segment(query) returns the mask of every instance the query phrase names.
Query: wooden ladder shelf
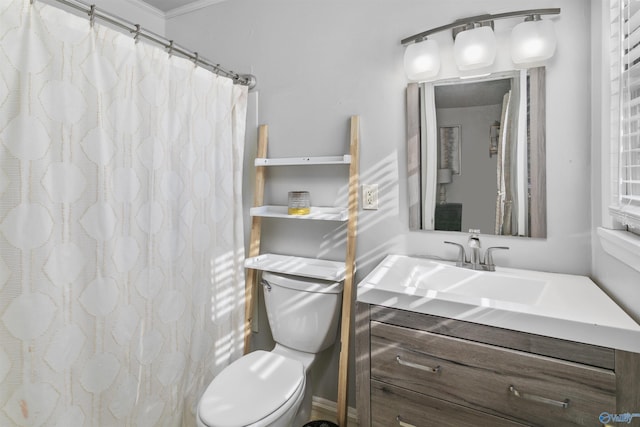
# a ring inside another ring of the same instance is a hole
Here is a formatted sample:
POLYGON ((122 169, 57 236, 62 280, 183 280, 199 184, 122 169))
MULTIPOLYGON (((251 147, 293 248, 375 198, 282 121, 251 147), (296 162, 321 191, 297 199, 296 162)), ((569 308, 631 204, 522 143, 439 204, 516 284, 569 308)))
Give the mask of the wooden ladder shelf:
POLYGON ((355 287, 354 282, 358 207, 359 163, 359 116, 352 116, 350 124, 350 154, 341 156, 309 157, 274 159, 267 158, 268 126, 262 124, 259 128, 257 153, 255 163, 256 169, 254 206, 251 210, 252 221, 249 248, 249 256, 245 262, 246 266, 244 350, 245 354, 250 351, 252 325, 258 292, 257 275, 259 270, 296 274, 296 265, 307 265, 303 270, 299 270, 299 275, 327 280, 340 281, 344 280, 341 320, 340 345, 337 403, 337 422, 339 426, 347 426, 349 342, 355 295, 355 287), (286 207, 264 205, 264 189, 266 168, 272 166, 303 165, 325 165, 328 164, 349 164, 348 200, 346 208, 312 208, 312 212, 305 219, 347 222, 346 251, 344 263, 340 262, 270 254, 260 254, 262 217, 301 218, 301 216, 288 215, 286 207))

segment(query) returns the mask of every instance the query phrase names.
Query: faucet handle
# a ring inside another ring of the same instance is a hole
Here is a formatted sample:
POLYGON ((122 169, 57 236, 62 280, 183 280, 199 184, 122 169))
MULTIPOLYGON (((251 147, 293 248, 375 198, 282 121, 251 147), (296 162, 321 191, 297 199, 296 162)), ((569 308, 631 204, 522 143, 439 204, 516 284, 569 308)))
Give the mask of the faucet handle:
POLYGON ((449 241, 444 241, 444 243, 454 245, 458 247, 459 249, 457 262, 457 266, 460 266, 466 262, 466 256, 464 246, 458 243, 453 242, 449 241))
POLYGON ((494 265, 492 252, 495 250, 508 250, 511 248, 504 246, 497 246, 493 247, 488 247, 485 253, 485 257, 484 264, 493 268, 496 265, 494 265))

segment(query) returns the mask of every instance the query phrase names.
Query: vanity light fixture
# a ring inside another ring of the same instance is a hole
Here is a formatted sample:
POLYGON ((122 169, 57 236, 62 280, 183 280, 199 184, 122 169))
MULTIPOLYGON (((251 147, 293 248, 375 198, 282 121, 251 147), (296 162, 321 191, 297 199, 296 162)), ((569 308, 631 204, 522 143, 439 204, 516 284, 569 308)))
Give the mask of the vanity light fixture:
POLYGON ((476 24, 470 24, 471 28, 458 33, 454 43, 454 57, 459 70, 463 71, 474 70, 487 67, 493 64, 496 56, 497 49, 495 36, 493 30, 487 26, 476 26, 476 24))
POLYGON ((439 47, 436 41, 431 39, 427 39, 413 43, 407 46, 404 56, 404 66, 406 74, 409 80, 416 81, 425 80, 434 77, 438 74, 440 67, 440 58, 439 47))
POLYGON ((513 62, 519 65, 544 61, 552 57, 555 52, 556 44, 555 32, 551 21, 547 20, 541 20, 540 15, 535 14, 526 18, 525 21, 515 26, 512 31, 511 36, 511 54, 513 62))
POLYGON ((542 15, 556 15, 560 13, 560 8, 515 11, 497 14, 488 14, 460 19, 448 24, 425 31, 402 40, 401 44, 407 46, 404 58, 405 70, 409 80, 416 81, 428 80, 437 76, 440 66, 439 50, 436 41, 426 37, 442 31, 451 30, 454 38, 454 57, 459 70, 463 71, 483 69, 492 65, 497 54, 497 50, 493 24, 495 20, 508 18, 525 17, 525 21, 515 26, 511 35, 511 54, 514 64, 521 66, 543 62, 554 55, 556 43, 552 21, 540 19, 542 15))

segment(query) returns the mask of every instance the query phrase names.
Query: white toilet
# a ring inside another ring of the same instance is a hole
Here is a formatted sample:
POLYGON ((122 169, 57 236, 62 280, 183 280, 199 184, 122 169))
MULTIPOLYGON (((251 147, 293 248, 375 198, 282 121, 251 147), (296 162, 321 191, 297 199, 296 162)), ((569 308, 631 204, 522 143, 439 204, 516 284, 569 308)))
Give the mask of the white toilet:
POLYGON ((308 421, 311 405, 311 390, 308 373, 317 353, 329 347, 335 341, 342 299, 343 282, 333 282, 288 275, 263 272, 262 277, 266 308, 270 326, 276 345, 272 351, 255 351, 240 358, 223 370, 209 385, 198 404, 197 422, 199 427, 301 427, 308 421))

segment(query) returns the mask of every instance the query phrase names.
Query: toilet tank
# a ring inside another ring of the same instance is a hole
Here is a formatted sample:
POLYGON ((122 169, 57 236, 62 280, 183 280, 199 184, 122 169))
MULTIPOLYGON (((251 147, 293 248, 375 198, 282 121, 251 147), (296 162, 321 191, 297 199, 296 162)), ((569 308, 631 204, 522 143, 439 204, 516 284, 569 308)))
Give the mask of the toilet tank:
POLYGON ((262 275, 266 310, 273 337, 276 342, 289 348, 310 353, 318 353, 333 344, 336 338, 342 302, 343 283, 283 274, 277 274, 265 271, 262 275))

